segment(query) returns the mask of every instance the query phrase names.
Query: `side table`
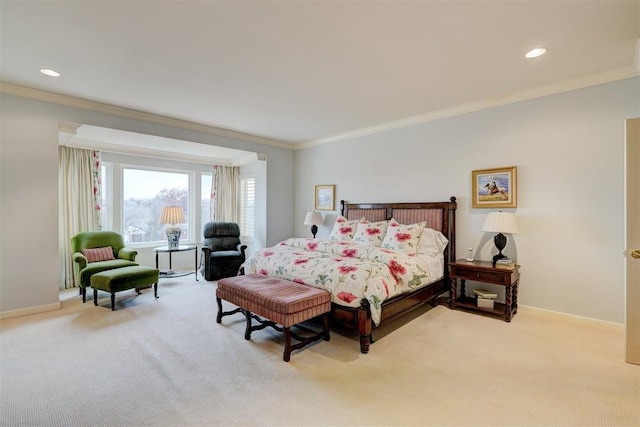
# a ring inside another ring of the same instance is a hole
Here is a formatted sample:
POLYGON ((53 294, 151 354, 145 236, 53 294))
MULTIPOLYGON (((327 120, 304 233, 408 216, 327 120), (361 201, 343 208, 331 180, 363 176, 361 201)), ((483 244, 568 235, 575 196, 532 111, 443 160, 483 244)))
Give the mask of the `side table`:
POLYGON ((198 281, 197 274, 197 245, 181 245, 177 248, 170 248, 167 246, 163 246, 154 248, 155 253, 156 269, 158 269, 159 263, 159 253, 169 253, 169 271, 160 271, 160 277, 163 278, 178 277, 187 275, 192 273, 196 275, 195 276, 196 281, 198 281), (172 271, 172 253, 177 252, 189 251, 194 250, 195 258, 194 271, 172 271))
POLYGON ((462 309, 486 313, 496 315, 503 317, 505 322, 510 322, 512 318, 517 312, 517 303, 520 265, 498 265, 494 268, 491 262, 479 261, 467 261, 462 259, 449 263, 450 283, 451 287, 449 304, 451 309, 462 309), (478 307, 475 298, 468 297, 465 293, 465 280, 481 282, 505 287, 505 303, 495 303, 493 308, 478 307), (457 293, 457 280, 460 280, 461 286, 460 297, 457 293))

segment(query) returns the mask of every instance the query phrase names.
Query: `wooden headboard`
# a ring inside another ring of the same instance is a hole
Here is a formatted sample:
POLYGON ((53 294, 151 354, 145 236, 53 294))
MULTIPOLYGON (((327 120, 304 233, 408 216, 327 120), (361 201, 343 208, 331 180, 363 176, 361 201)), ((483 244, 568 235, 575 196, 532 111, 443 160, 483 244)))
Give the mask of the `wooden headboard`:
POLYGON ((425 221, 428 227, 443 233, 449 241, 444 254, 445 263, 455 261, 456 254, 455 245, 455 212, 457 208, 456 197, 451 197, 450 201, 440 202, 396 203, 351 203, 341 200, 341 214, 350 221, 363 218, 372 222, 394 219, 400 223, 405 224, 419 223, 425 221))

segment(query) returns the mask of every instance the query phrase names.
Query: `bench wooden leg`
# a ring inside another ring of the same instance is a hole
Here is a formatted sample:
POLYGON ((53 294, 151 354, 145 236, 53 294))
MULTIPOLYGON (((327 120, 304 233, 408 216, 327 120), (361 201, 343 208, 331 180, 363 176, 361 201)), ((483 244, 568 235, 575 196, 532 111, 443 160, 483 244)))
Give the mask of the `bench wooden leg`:
POLYGON ((220 324, 222 321, 222 317, 235 314, 238 313, 245 313, 244 309, 240 308, 237 308, 233 310, 227 312, 223 312, 222 301, 219 297, 216 297, 216 301, 218 308, 218 313, 216 317, 216 322, 220 324))
POLYGON ((218 297, 216 297, 216 301, 218 309, 218 312, 216 317, 216 321, 219 325, 221 323, 222 319, 222 303, 220 298, 218 297))
POLYGON ((98 305, 97 298, 98 293, 97 289, 93 289, 94 305, 96 306, 98 305))
POLYGON ((246 340, 250 340, 252 328, 251 317, 251 312, 245 309, 244 311, 245 313, 246 323, 245 336, 244 336, 246 340))
POLYGON ((330 341, 329 321, 329 313, 325 313, 323 316, 323 339, 326 341, 330 341))
POLYGON ((283 359, 285 362, 289 362, 292 349, 291 348, 291 337, 290 328, 288 327, 284 327, 283 329, 285 337, 285 346, 283 355, 283 359))
POLYGON ((115 292, 111 292, 111 307, 112 311, 115 311, 115 292))
MULTIPOLYGON (((269 327, 284 333, 285 340, 283 360, 289 363, 292 351, 300 349, 315 341, 322 339, 329 342, 330 338, 329 322, 330 320, 330 312, 322 314, 323 330, 308 337, 302 337, 291 330, 291 327, 285 327, 274 322, 268 319, 264 319, 246 309, 239 307, 227 312, 223 312, 222 299, 216 295, 216 303, 218 307, 218 312, 216 318, 217 323, 222 323, 222 317, 240 312, 244 314, 246 323, 244 336, 246 340, 250 340, 252 331, 260 330, 269 327), (292 345, 292 338, 299 341, 292 345), (252 318, 256 320, 256 324, 252 324, 252 318)), ((237 304, 242 303, 234 301, 233 304, 237 304)))

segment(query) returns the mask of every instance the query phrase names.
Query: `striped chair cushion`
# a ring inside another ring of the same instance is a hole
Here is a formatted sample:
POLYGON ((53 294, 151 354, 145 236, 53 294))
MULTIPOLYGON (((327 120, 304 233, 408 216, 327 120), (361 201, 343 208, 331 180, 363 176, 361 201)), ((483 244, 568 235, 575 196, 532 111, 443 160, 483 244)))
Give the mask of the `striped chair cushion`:
POLYGON ((87 248, 81 249, 82 254, 86 257, 89 263, 101 261, 111 260, 115 259, 112 247, 102 247, 98 248, 87 248))

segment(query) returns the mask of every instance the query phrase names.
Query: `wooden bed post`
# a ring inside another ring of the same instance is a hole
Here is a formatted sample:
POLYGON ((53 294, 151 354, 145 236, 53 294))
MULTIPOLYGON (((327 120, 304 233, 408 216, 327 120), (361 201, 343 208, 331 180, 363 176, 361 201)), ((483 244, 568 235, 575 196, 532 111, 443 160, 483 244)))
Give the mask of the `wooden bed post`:
MULTIPOLYGON (((446 213, 449 215, 447 227, 448 237, 449 243, 447 249, 448 260, 445 258, 445 262, 452 262, 456 260, 456 237, 455 232, 456 228, 455 217, 455 213, 457 208, 456 197, 452 196, 450 199, 451 205, 446 213)), ((448 276, 448 265, 445 263, 445 276, 448 276)))
POLYGON ((370 313, 368 301, 365 298, 362 305, 358 308, 357 313, 357 325, 358 331, 360 335, 360 339, 361 353, 367 354, 369 350, 369 346, 371 342, 372 326, 372 321, 370 313))

